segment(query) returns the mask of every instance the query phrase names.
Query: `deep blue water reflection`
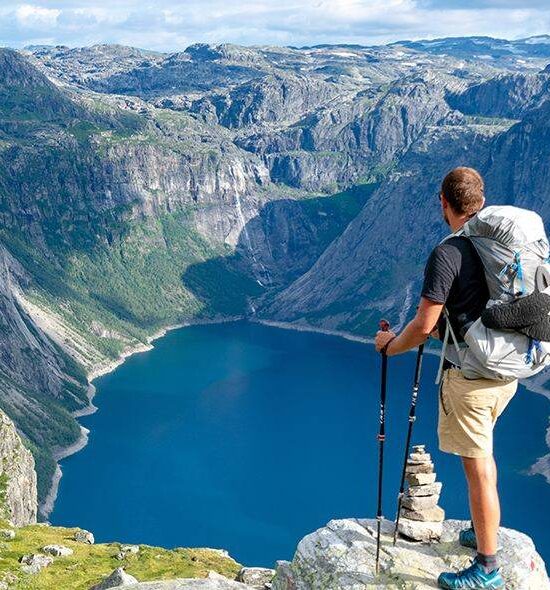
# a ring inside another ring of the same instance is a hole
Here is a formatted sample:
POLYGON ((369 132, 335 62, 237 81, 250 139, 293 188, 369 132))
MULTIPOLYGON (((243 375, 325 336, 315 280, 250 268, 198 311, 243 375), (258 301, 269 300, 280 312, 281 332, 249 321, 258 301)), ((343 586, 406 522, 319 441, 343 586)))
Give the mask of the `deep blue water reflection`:
MULTIPOLYGON (((190 327, 171 332, 149 352, 134 356, 114 372, 97 380, 96 414, 81 420, 91 430, 90 443, 82 452, 65 460, 59 498, 51 519, 54 524, 79 526, 93 530, 98 541, 116 540, 164 546, 205 546, 225 548, 240 562, 250 565, 272 565, 276 559, 290 559, 299 538, 333 518, 375 515, 376 496, 379 359, 372 347, 330 336, 296 332, 240 322, 227 324, 190 327)), ((546 561, 550 561, 549 485, 542 478, 523 475, 536 458, 547 452, 544 440, 550 405, 545 397, 521 389, 497 426, 496 442, 504 525, 517 528, 532 536, 546 561)), ((439 478, 444 482, 442 502, 450 518, 468 517, 466 490, 459 459, 438 452, 436 437, 437 395, 434 380, 437 358, 427 354, 413 442, 426 443, 435 460, 439 478)), ((413 354, 390 360, 384 514, 393 519, 405 435, 414 358, 413 354)))

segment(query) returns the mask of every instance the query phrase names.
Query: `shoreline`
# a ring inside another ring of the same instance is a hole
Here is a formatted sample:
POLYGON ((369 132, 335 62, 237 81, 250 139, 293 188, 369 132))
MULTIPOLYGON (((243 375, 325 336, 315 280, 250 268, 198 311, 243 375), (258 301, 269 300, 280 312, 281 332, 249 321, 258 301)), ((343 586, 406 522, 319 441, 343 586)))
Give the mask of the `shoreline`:
POLYGON ((316 333, 343 338, 347 340, 367 344, 374 344, 374 339, 356 335, 348 332, 342 331, 325 329, 305 324, 294 324, 286 322, 283 322, 261 319, 252 318, 247 320, 251 322, 267 326, 294 331, 316 333))
MULTIPOLYGON (((93 380, 110 373, 120 366, 129 358, 135 354, 140 354, 154 349, 153 343, 171 331, 192 326, 229 323, 242 320, 270 327, 301 332, 309 332, 342 338, 347 340, 364 344, 373 344, 374 339, 338 330, 325 329, 307 324, 297 324, 257 318, 247 318, 243 316, 232 316, 215 318, 207 320, 188 321, 162 328, 147 338, 146 343, 141 343, 124 351, 117 359, 91 369, 88 374, 88 406, 71 413, 76 418, 94 414, 98 409, 93 403, 96 391, 93 380)), ((54 451, 54 458, 56 462, 56 469, 47 495, 39 508, 40 514, 47 520, 53 510, 58 493, 62 472, 59 462, 83 449, 88 444, 89 430, 80 425, 81 435, 77 441, 67 447, 62 447, 54 451)), ((526 473, 530 476, 542 475, 550 485, 550 452, 548 454, 538 458, 526 473)), ((550 400, 550 390, 545 389, 540 383, 536 381, 532 383, 521 382, 523 386, 530 391, 540 394, 550 400)), ((426 347, 425 354, 438 355, 440 351, 426 347)), ((546 442, 550 450, 550 423, 546 435, 546 442)))
POLYGON ((52 453, 56 462, 56 467, 48 493, 46 497, 39 507, 39 512, 46 520, 53 510, 59 489, 59 486, 63 473, 59 462, 67 457, 80 451, 87 445, 90 431, 84 427, 80 426, 81 433, 79 438, 72 445, 60 448, 52 453))
MULTIPOLYGON (((155 341, 165 336, 168 332, 182 328, 200 325, 204 325, 228 323, 242 320, 245 316, 229 316, 203 320, 189 321, 167 326, 148 336, 145 343, 140 343, 123 351, 118 358, 90 369, 87 374, 88 384, 87 394, 88 405, 71 413, 74 418, 78 418, 94 414, 99 409, 92 403, 96 393, 96 388, 93 381, 102 376, 109 374, 120 366, 133 355, 147 352, 153 349, 155 341)), ((81 434, 77 440, 70 445, 54 449, 53 456, 56 463, 56 468, 47 495, 39 506, 39 513, 46 522, 54 508, 58 495, 62 472, 60 461, 82 450, 88 443, 90 431, 80 424, 81 434)))

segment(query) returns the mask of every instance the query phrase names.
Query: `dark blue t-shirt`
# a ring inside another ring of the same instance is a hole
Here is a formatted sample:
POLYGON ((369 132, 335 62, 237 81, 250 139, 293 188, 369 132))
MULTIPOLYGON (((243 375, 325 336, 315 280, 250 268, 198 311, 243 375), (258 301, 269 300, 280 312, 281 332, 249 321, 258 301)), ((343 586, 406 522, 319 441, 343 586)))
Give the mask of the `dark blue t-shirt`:
MULTIPOLYGON (((487 303, 489 295, 482 263, 474 247, 468 238, 456 236, 443 242, 434 248, 426 264, 422 292, 422 296, 431 301, 445 305, 449 314, 452 326, 458 339, 462 340, 460 334, 461 328, 465 323, 472 322, 479 318, 487 303)), ((440 325, 440 334, 443 326, 440 325)))

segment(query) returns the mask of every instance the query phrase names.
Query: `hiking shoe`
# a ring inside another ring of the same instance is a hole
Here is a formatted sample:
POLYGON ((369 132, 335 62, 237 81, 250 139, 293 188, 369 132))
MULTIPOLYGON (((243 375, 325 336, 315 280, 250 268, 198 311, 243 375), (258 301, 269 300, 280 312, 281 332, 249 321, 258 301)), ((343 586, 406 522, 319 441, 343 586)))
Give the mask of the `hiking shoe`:
POLYGON ((504 590, 504 582, 498 569, 494 570, 493 572, 487 573, 481 564, 474 560, 471 566, 457 573, 442 573, 438 579, 438 587, 447 590, 504 590))
POLYGON ((477 541, 475 532, 472 526, 470 528, 460 531, 459 536, 459 541, 460 545, 468 548, 477 549, 477 541))

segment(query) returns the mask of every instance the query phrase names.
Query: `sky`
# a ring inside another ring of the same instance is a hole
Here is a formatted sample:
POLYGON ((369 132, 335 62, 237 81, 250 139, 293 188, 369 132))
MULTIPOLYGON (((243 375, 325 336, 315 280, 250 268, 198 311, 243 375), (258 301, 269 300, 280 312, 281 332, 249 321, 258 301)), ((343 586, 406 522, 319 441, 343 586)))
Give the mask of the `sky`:
POLYGON ((26 2, 0 0, 0 46, 21 47, 32 44, 61 44, 71 46, 83 46, 101 43, 116 43, 163 51, 179 51, 196 42, 218 43, 227 42, 249 45, 287 45, 300 46, 326 43, 379 44, 406 39, 428 39, 446 36, 485 35, 513 39, 550 33, 550 0, 160 0, 152 1, 104 0, 30 0, 26 2))

